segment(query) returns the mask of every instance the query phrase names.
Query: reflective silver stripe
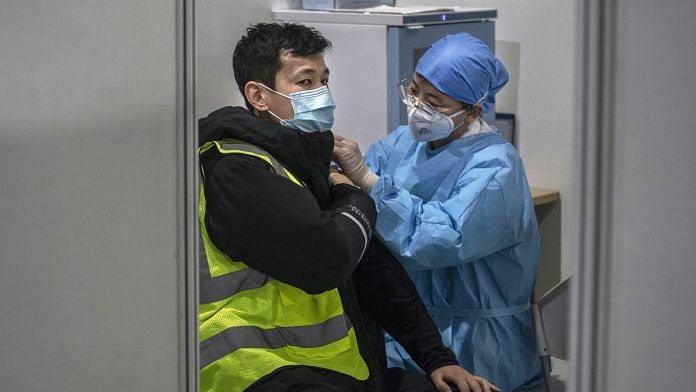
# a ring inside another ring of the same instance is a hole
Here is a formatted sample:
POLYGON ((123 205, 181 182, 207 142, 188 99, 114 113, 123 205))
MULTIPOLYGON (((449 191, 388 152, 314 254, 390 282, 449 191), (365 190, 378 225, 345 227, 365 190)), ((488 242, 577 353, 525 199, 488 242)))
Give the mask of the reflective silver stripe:
POLYGON ((265 285, 269 279, 268 276, 256 270, 249 268, 225 274, 218 277, 211 277, 202 239, 199 246, 200 257, 199 258, 199 277, 200 281, 199 294, 199 303, 204 304, 212 303, 222 300, 242 291, 259 288, 265 285))
POLYGON ((275 173, 281 176, 289 179, 286 173, 283 169, 281 164, 271 154, 264 150, 255 146, 247 144, 229 143, 223 142, 221 145, 223 149, 244 151, 267 157, 271 162, 271 166, 275 173))
POLYGON ((210 274, 206 251, 205 252, 205 247, 203 238, 199 238, 199 274, 201 281, 212 278, 210 274))
POLYGON ((357 224, 357 225, 360 229, 364 237, 364 246, 360 258, 361 260, 364 253, 369 242, 369 239, 365 230, 365 229, 361 223, 355 217, 350 214, 346 212, 342 212, 341 214, 349 218, 357 224))
MULTIPOLYGON (((203 241, 199 240, 199 249, 200 303, 205 304, 219 301, 229 297, 241 291, 259 288, 265 285, 269 279, 266 275, 258 271, 248 268, 230 273, 217 277, 211 277, 203 241)), ((292 181, 288 174, 279 161, 266 151, 253 145, 242 143, 227 142, 223 141, 214 143, 216 144, 220 153, 238 154, 242 151, 261 156, 268 159, 271 163, 271 169, 277 174, 291 181, 292 181), (221 151, 221 149, 231 151, 221 151)))
POLYGON ((244 269, 206 280, 201 279, 200 292, 200 303, 204 304, 216 302, 232 296, 237 293, 246 290, 250 290, 262 287, 267 283, 269 279, 267 275, 250 268, 244 269))
POLYGON ((271 349, 283 347, 287 345, 307 348, 320 347, 331 343, 348 336, 348 332, 352 326, 349 319, 343 313, 320 324, 295 327, 279 327, 271 329, 264 329, 252 326, 232 327, 200 343, 200 364, 202 368, 239 349, 246 348, 266 348, 271 349))

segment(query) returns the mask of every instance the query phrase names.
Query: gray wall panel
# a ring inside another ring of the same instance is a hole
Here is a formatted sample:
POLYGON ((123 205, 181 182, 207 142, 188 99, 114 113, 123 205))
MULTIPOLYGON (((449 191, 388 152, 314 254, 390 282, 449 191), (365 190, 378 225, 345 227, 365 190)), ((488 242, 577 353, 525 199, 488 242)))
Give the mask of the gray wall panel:
POLYGON ((17 1, 0 2, 0 204, 0 389, 4 391, 176 391, 179 383, 177 249, 176 1, 17 1))
POLYGON ((693 113, 696 102, 696 54, 694 50, 696 6, 692 0, 673 0, 657 2, 646 0, 618 0, 617 5, 616 108, 612 259, 609 292, 611 296, 608 337, 608 391, 659 390, 693 390, 692 372, 696 353, 696 297, 694 291, 696 268, 693 249, 696 242, 696 134, 694 130, 693 113))

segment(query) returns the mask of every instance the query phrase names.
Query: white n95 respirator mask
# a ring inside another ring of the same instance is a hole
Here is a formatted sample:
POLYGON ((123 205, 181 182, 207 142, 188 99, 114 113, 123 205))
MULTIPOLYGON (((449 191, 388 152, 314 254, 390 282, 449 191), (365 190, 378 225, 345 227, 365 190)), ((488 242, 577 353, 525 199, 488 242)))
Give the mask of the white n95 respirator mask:
POLYGON ((445 138, 466 122, 463 122, 455 127, 452 118, 466 112, 466 110, 461 110, 449 116, 436 112, 424 110, 415 106, 408 105, 408 124, 413 138, 418 142, 425 142, 437 140, 445 138))

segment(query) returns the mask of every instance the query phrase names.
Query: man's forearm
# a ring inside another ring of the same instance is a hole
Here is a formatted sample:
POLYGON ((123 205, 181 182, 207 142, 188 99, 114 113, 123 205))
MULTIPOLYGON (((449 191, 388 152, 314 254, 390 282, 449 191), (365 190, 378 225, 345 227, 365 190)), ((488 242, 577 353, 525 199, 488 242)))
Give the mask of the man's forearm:
POLYGON ((375 238, 370 245, 361 263, 356 269, 353 276, 361 307, 397 341, 402 345, 416 362, 428 373, 442 366, 457 364, 456 358, 452 351, 443 344, 440 333, 430 317, 414 284, 404 269, 389 251, 375 238))

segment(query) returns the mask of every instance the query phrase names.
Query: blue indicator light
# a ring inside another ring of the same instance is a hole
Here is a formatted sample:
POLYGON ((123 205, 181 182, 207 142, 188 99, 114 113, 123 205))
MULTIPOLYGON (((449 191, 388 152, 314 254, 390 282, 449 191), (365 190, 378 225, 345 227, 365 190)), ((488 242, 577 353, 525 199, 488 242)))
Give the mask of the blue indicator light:
POLYGON ((447 19, 447 15, 443 14, 442 14, 440 18, 441 18, 442 21, 446 21, 447 19))

